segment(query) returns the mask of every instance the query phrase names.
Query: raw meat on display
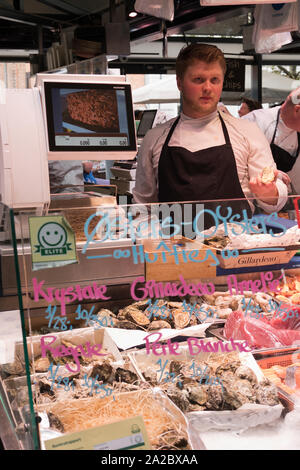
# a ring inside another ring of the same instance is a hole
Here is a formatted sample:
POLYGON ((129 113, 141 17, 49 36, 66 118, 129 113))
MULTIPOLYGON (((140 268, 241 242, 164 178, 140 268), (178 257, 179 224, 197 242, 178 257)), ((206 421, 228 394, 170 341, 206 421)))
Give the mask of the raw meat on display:
POLYGON ((300 345, 300 330, 284 329, 277 329, 266 319, 258 319, 245 316, 242 311, 234 311, 228 318, 225 324, 224 331, 224 335, 227 339, 240 340, 247 340, 248 346, 259 348, 269 348, 281 346, 287 346, 291 345, 297 341, 300 345))

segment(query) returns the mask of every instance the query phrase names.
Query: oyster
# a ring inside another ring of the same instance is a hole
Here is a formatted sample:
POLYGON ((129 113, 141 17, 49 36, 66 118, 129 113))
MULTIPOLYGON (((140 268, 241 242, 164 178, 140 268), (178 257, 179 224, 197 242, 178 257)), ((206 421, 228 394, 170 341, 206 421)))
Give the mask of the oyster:
POLYGON ((176 309, 172 310, 173 321, 175 329, 182 329, 188 326, 190 322, 190 313, 181 308, 178 309, 176 309))
POLYGON ((48 371, 50 364, 48 357, 41 357, 33 361, 35 372, 44 372, 48 371))
POLYGON ((208 363, 210 365, 215 368, 215 371, 216 375, 222 374, 224 371, 228 371, 229 370, 233 372, 241 365, 241 362, 237 353, 227 353, 229 354, 221 355, 217 355, 215 356, 219 356, 214 358, 210 357, 208 363))
POLYGON ((179 437, 178 435, 178 431, 174 429, 169 429, 171 430, 166 430, 166 431, 160 438, 158 445, 159 450, 177 450, 177 449, 181 450, 188 449, 190 448, 187 439, 183 437, 179 437))
POLYGON ((245 379, 254 384, 258 383, 257 382, 257 378, 253 370, 250 368, 246 366, 242 365, 236 369, 235 374, 238 377, 242 379, 245 379))
POLYGON ((53 413, 49 411, 48 413, 47 413, 50 425, 50 428, 52 428, 52 427, 64 433, 64 427, 62 423, 58 417, 58 416, 53 413))
POLYGON ((269 381, 269 380, 266 379, 254 387, 254 390, 256 394, 256 399, 259 404, 269 405, 273 406, 279 403, 279 400, 276 386, 269 381))
POLYGON ((103 327, 114 327, 117 322, 116 316, 115 316, 113 312, 107 309, 103 308, 99 310, 99 311, 96 315, 96 317, 100 323, 103 327))
POLYGON ((199 405, 205 405, 208 399, 207 388, 206 386, 199 385, 201 386, 188 386, 187 388, 189 400, 193 403, 195 403, 199 405))
POLYGON ((144 327, 149 325, 150 321, 148 317, 140 310, 134 306, 130 305, 131 306, 126 307, 123 310, 123 314, 127 320, 132 321, 138 325, 144 327))
POLYGON ((162 385, 162 389, 167 395, 175 404, 180 410, 184 412, 188 410, 189 404, 189 395, 188 391, 184 390, 179 390, 175 385, 171 383, 169 383, 162 385))
POLYGON ((255 392, 252 387, 250 382, 246 380, 240 379, 230 382, 225 381, 227 380, 222 379, 224 390, 223 395, 225 403, 230 406, 234 409, 237 409, 245 403, 254 402, 256 401, 256 396, 255 392))
POLYGON ((213 236, 213 237, 206 239, 203 242, 204 244, 212 246, 218 249, 222 249, 226 247, 229 241, 229 237, 227 236, 213 236))
POLYGON ((172 309, 173 308, 182 308, 183 303, 181 302, 168 302, 168 307, 172 309))
POLYGON ((149 302, 148 300, 144 300, 142 301, 138 301, 132 304, 131 305, 143 311, 147 309, 146 308, 149 306, 149 302))
POLYGON ((126 320, 120 320, 118 317, 118 320, 115 326, 118 328, 127 329, 145 329, 140 327, 140 326, 133 322, 126 320))
POLYGON ((206 303, 210 305, 215 305, 215 297, 212 295, 210 295, 206 294, 208 295, 203 295, 203 298, 205 302, 206 303))
POLYGON ((143 375, 146 381, 153 385, 156 385, 158 377, 157 378, 157 373, 152 367, 148 367, 143 371, 143 375))
POLYGON ((217 314, 220 319, 227 319, 230 314, 232 313, 232 309, 230 308, 220 308, 217 310, 217 314))
POLYGON ((202 411, 206 410, 206 406, 202 406, 195 403, 196 404, 192 404, 190 403, 189 405, 188 412, 198 411, 202 411))
POLYGON ((104 383, 112 383, 115 378, 115 371, 111 364, 107 361, 105 361, 101 364, 98 364, 94 365, 90 373, 90 377, 97 378, 98 381, 102 381, 104 383))
POLYGON ((177 375, 181 374, 183 368, 185 364, 184 362, 180 361, 171 361, 169 367, 170 374, 171 373, 175 373, 177 375))
POLYGON ((148 327, 148 331, 150 331, 162 329, 171 329, 171 325, 166 321, 162 320, 155 320, 151 322, 148 327))
POLYGON ((199 323, 195 314, 193 313, 190 318, 190 325, 188 326, 194 326, 198 324, 199 323))
POLYGON ((270 167, 265 167, 262 172, 261 177, 261 182, 265 184, 273 182, 275 180, 275 176, 274 169, 270 167))
POLYGON ((215 410, 222 409, 223 401, 224 401, 223 394, 223 389, 221 385, 211 385, 207 387, 207 398, 206 407, 209 409, 215 410))
POLYGON ((129 384, 132 384, 138 381, 138 376, 133 372, 129 370, 122 368, 118 367, 116 370, 115 379, 117 381, 125 382, 129 384))
POLYGON ((15 361, 12 363, 4 364, 2 365, 2 369, 6 374, 11 375, 25 375, 25 364, 21 359, 20 357, 16 356, 15 361))
POLYGON ((37 385, 41 394, 46 394, 50 396, 54 396, 55 394, 53 390, 51 390, 51 382, 45 377, 43 377, 39 379, 37 385))

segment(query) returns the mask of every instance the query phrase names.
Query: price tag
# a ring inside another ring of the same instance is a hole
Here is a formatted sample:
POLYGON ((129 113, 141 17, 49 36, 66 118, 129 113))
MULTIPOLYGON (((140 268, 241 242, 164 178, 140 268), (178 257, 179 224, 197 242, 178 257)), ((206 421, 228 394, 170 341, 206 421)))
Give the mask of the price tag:
POLYGON ((44 441, 46 450, 141 450, 151 450, 150 443, 142 416, 136 417, 97 427, 74 433, 70 433, 60 437, 44 441))

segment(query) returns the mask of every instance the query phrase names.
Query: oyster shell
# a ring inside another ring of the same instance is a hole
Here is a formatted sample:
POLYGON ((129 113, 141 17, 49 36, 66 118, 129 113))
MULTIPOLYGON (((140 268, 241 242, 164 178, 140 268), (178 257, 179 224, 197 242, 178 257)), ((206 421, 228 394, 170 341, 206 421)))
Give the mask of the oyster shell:
POLYGON ((37 385, 41 394, 46 394, 50 396, 54 396, 55 394, 53 390, 51 390, 51 382, 45 377, 43 377, 39 379, 37 385))
POLYGON ((175 373, 177 375, 181 374, 181 372, 185 364, 183 361, 171 361, 169 367, 170 374, 171 373, 175 373))
POLYGON ((175 385, 171 383, 166 383, 168 384, 165 384, 161 387, 163 390, 167 395, 175 404, 180 409, 184 412, 188 410, 189 404, 189 395, 188 391, 184 390, 179 390, 175 385))
POLYGON ((117 381, 125 382, 129 384, 133 384, 138 381, 138 376, 133 372, 129 370, 122 368, 118 367, 116 370, 115 379, 117 381))
POLYGON ((256 399, 259 404, 269 405, 273 406, 279 403, 279 401, 277 389, 275 385, 273 384, 268 380, 264 380, 264 381, 255 386, 254 388, 256 395, 256 399))
POLYGON ((256 395, 249 381, 241 379, 236 379, 238 380, 228 382, 222 378, 224 393, 223 391, 224 402, 235 409, 237 409, 245 403, 254 402, 256 401, 256 395))
POLYGON ((107 309, 103 308, 99 310, 99 311, 96 315, 96 317, 99 321, 103 327, 113 327, 117 323, 117 319, 113 312, 107 309))
POLYGON ((98 364, 94 365, 90 373, 90 377, 97 378, 98 381, 102 381, 104 383, 112 383, 115 378, 115 371, 113 367, 108 361, 104 361, 102 364, 98 364))
POLYGON ((208 409, 217 410, 222 409, 224 400, 223 395, 223 390, 221 385, 211 385, 207 387, 207 399, 206 406, 208 409))
POLYGON ((238 377, 242 379, 245 379, 254 384, 257 384, 257 378, 253 370, 250 368, 244 365, 242 365, 236 369, 235 374, 238 377))
POLYGON ((190 313, 181 308, 178 309, 176 309, 172 310, 172 312, 174 327, 177 329, 182 329, 188 326, 190 322, 190 313))
POLYGON ((148 331, 152 331, 162 329, 171 329, 171 325, 166 321, 162 320, 155 320, 151 322, 148 327, 148 331))
POLYGON ((50 366, 50 362, 48 358, 49 357, 39 357, 38 359, 34 360, 34 366, 35 372, 47 372, 50 366))
POLYGON ((115 326, 118 328, 125 329, 140 329, 144 330, 144 328, 142 328, 138 325, 136 323, 126 320, 119 320, 119 317, 118 320, 115 326))
POLYGON ((6 374, 11 375, 25 375, 25 364, 17 355, 13 363, 4 364, 2 365, 2 369, 6 374))
POLYGON ((188 395, 189 400, 193 403, 195 403, 199 405, 204 405, 208 401, 208 397, 207 388, 208 387, 200 385, 198 386, 189 386, 187 387, 188 395))
POLYGON ((58 416, 53 413, 49 411, 47 414, 48 416, 50 427, 50 428, 54 428, 64 433, 64 427, 62 423, 58 417, 58 416))
POLYGON ((265 184, 272 182, 275 180, 275 176, 274 169, 270 167, 265 167, 262 172, 261 177, 261 182, 265 184))
POLYGON ((158 378, 157 373, 152 367, 148 367, 144 370, 143 371, 143 375, 146 381, 153 385, 157 385, 158 381, 157 383, 158 378))

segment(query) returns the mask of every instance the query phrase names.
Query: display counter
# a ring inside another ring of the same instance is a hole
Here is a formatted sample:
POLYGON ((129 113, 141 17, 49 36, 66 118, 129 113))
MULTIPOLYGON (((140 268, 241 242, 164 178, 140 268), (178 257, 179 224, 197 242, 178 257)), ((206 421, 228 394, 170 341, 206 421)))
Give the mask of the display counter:
POLYGON ((19 312, 0 312, 3 328, 0 340, 1 413, 7 416, 5 435, 10 428, 10 438, 2 439, 6 448, 41 449, 111 449, 194 450, 213 449, 222 441, 222 448, 274 448, 274 436, 281 437, 281 449, 300 449, 300 439, 288 439, 300 419, 297 409, 300 398, 300 273, 299 269, 300 231, 297 221, 298 209, 296 198, 290 198, 282 214, 264 214, 257 210, 251 219, 245 210, 236 211, 237 200, 119 206, 113 201, 96 200, 92 205, 75 203, 65 195, 55 206, 41 212, 8 210, 11 224, 11 240, 6 242, 6 251, 14 254, 19 312))

